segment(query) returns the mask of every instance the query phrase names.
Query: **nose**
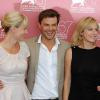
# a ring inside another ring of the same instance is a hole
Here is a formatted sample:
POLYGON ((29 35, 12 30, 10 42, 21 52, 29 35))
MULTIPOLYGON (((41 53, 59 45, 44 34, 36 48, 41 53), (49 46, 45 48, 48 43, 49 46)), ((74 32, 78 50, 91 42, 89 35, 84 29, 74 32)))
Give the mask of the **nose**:
POLYGON ((49 26, 49 29, 50 31, 54 29, 53 28, 52 26, 49 26))
POLYGON ((93 32, 95 34, 99 33, 98 32, 98 30, 94 29, 93 32))

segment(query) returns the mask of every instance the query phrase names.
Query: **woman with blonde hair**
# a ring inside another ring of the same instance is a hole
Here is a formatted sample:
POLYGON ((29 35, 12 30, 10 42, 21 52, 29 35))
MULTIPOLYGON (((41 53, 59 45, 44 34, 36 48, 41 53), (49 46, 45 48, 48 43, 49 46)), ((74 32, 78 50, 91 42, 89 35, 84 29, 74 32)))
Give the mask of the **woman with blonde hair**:
POLYGON ((27 46, 23 40, 24 35, 27 31, 28 21, 27 17, 20 13, 15 11, 8 13, 2 18, 1 24, 3 29, 5 33, 5 37, 1 43, 0 41, 0 100, 31 100, 30 98, 30 94, 26 86, 25 81, 25 74, 27 70, 27 59, 30 55, 29 50, 27 46))
POLYGON ((65 58, 65 74, 64 83, 63 96, 63 100, 100 100, 100 86, 99 88, 100 82, 100 48, 96 46, 96 41, 98 37, 98 28, 99 28, 96 20, 92 17, 88 17, 81 19, 77 25, 77 26, 72 38, 72 47, 67 50, 65 58))

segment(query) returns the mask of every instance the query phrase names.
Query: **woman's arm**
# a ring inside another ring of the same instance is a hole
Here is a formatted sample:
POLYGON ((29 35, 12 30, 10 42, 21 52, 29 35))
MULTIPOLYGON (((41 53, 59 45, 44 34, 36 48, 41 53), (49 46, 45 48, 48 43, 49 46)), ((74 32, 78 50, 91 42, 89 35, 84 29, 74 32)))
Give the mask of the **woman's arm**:
POLYGON ((66 52, 65 58, 65 62, 64 73, 64 81, 63 94, 63 100, 68 100, 68 98, 70 90, 71 76, 71 65, 72 55, 72 51, 70 47, 66 52))
POLYGON ((27 85, 27 78, 29 66, 29 56, 27 59, 27 69, 25 73, 25 81, 27 85))

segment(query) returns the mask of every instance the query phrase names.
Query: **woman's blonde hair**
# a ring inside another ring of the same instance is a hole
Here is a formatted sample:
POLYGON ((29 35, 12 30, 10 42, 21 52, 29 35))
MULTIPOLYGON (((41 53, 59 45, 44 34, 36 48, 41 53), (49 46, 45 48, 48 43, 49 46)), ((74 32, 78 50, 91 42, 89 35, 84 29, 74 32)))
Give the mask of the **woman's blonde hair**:
POLYGON ((92 17, 87 17, 82 19, 81 19, 77 25, 72 37, 72 40, 71 41, 73 46, 81 45, 82 41, 83 43, 83 38, 81 33, 83 33, 86 28, 90 25, 92 24, 96 24, 97 25, 97 29, 99 29, 99 27, 97 23, 96 19, 95 19, 92 17))
POLYGON ((5 33, 7 33, 10 29, 12 26, 17 28, 21 25, 23 25, 26 29, 28 25, 28 18, 22 14, 18 12, 14 11, 12 12, 6 13, 4 17, 2 18, 1 22, 2 28, 3 28, 5 33))

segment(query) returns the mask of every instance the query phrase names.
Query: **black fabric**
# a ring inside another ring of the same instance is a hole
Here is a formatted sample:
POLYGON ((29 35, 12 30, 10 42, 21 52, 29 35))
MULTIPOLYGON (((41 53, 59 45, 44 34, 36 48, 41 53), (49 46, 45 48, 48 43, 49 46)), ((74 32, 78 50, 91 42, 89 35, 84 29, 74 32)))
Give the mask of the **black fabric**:
POLYGON ((83 49, 76 46, 77 47, 72 47, 72 56, 71 71, 71 85, 69 97, 69 100, 100 100, 100 92, 97 91, 97 86, 100 85, 100 48, 98 47, 97 47, 93 49, 83 49))

